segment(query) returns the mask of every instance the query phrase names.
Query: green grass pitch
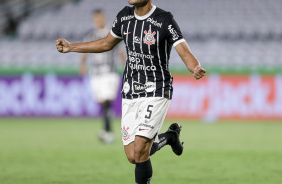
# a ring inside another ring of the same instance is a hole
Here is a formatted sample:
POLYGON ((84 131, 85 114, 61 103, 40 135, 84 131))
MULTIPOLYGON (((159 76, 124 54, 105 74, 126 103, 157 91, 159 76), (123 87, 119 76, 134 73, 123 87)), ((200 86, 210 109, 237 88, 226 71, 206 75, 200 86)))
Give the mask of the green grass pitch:
MULTIPOLYGON (((134 166, 129 163, 125 157, 120 134, 120 124, 117 119, 114 123, 114 129, 118 138, 114 144, 106 145, 97 140, 97 134, 102 126, 98 119, 25 119, 20 118, 16 119, 0 119, 0 184, 134 184, 134 166)), ((181 137, 184 142, 185 149, 183 155, 179 157, 174 155, 169 145, 151 157, 154 172, 151 184, 278 184, 282 184, 282 123, 272 122, 264 122, 256 123, 244 122, 236 123, 232 122, 226 123, 205 124, 200 122, 189 123, 189 120, 178 121, 183 127, 181 137)), ((165 121, 161 132, 164 132, 173 121, 165 121)))

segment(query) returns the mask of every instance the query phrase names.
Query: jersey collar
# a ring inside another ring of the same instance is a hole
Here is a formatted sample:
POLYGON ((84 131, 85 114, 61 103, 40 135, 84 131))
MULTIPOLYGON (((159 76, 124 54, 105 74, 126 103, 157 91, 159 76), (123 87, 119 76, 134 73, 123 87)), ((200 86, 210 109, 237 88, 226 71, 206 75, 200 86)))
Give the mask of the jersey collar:
POLYGON ((146 15, 142 16, 138 16, 134 10, 134 14, 136 18, 136 19, 140 20, 144 20, 148 18, 150 16, 151 16, 154 11, 155 11, 156 7, 154 4, 152 8, 146 15))

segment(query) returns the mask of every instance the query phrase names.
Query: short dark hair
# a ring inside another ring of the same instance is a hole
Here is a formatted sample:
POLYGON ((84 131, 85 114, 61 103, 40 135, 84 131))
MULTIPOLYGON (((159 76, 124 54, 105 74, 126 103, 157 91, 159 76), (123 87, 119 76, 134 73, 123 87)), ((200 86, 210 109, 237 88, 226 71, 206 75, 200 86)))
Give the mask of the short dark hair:
POLYGON ((103 10, 101 9, 95 9, 92 11, 92 15, 93 14, 103 13, 103 10))

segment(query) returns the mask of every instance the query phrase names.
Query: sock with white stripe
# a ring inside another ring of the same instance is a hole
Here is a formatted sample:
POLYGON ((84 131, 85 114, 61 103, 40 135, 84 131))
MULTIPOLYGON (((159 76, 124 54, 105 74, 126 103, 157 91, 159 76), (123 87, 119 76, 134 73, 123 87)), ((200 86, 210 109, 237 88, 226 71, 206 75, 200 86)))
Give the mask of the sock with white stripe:
POLYGON ((159 141, 159 143, 153 143, 153 144, 150 151, 150 156, 154 154, 154 153, 158 151, 166 145, 171 145, 175 140, 175 134, 171 132, 168 132, 158 135, 159 141))
POLYGON ((138 163, 136 163, 135 172, 135 184, 150 184, 150 183, 152 176, 153 172, 151 163, 150 159, 144 162, 138 163))

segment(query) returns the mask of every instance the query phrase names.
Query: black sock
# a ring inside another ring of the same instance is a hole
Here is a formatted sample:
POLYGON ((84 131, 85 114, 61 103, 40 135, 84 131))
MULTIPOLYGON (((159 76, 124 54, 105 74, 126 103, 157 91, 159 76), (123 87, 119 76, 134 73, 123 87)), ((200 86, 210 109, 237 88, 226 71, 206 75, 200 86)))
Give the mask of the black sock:
POLYGON ((108 101, 104 103, 103 106, 103 111, 104 125, 105 131, 110 132, 111 130, 110 114, 111 112, 110 113, 111 107, 111 103, 108 101))
POLYGON ((150 151, 150 156, 154 154, 154 153, 158 151, 166 145, 170 145, 173 144, 173 143, 175 139, 175 134, 171 132, 168 132, 158 135, 159 141, 159 143, 153 143, 153 144, 150 151))
POLYGON ((136 163, 135 174, 135 184, 150 184, 150 181, 152 177, 153 171, 152 172, 152 167, 150 159, 146 161, 141 163, 136 163))

